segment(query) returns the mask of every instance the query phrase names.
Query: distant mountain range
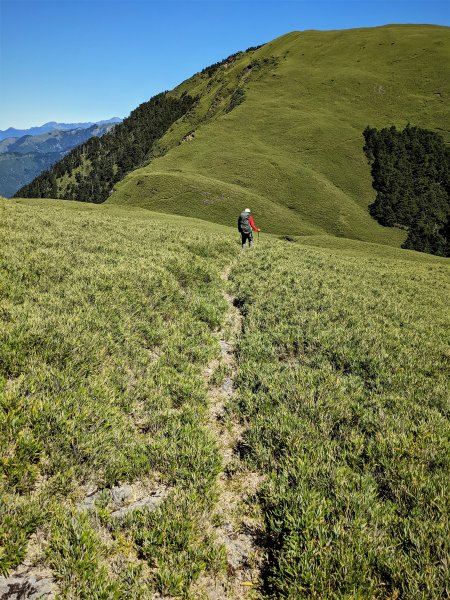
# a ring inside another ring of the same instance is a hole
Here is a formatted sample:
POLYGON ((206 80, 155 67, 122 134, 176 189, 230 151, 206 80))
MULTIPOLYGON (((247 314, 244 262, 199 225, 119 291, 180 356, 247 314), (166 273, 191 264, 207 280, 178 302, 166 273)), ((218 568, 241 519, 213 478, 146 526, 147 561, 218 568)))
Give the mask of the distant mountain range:
POLYGON ((32 127, 27 129, 18 129, 11 127, 5 130, 0 130, 0 141, 9 138, 18 138, 27 135, 36 136, 50 131, 61 130, 87 129, 95 125, 106 125, 119 123, 122 119, 113 116, 113 118, 96 122, 74 123, 59 123, 52 121, 39 126, 32 127))
POLYGON ((96 123, 86 123, 68 124, 52 122, 25 130, 10 128, 0 133, 0 195, 8 197, 13 195, 19 189, 30 182, 38 175, 60 160, 72 149, 93 137, 100 137, 112 129, 121 120, 114 116, 114 118, 96 123), (8 137, 1 137, 8 133, 8 137))

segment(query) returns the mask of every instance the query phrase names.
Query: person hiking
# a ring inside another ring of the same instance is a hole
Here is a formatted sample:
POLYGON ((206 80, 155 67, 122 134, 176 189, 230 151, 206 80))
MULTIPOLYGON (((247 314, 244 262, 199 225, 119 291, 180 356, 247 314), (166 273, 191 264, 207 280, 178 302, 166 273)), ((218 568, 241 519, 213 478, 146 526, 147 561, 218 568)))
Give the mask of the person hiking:
POLYGON ((238 229, 241 234, 242 240, 242 249, 245 250, 245 246, 247 239, 250 248, 252 244, 252 230, 259 232, 260 230, 255 224, 249 208, 246 208, 240 215, 238 221, 238 229))

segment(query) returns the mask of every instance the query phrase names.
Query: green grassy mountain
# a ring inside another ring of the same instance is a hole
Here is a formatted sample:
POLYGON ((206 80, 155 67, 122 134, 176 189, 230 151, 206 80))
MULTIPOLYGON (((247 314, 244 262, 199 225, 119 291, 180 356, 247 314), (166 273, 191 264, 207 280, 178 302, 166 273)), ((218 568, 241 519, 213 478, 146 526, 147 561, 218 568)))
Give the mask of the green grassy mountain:
MULTIPOLYGON (((394 25, 385 27, 335 31, 293 32, 260 47, 234 56, 188 79, 168 95, 179 98, 185 93, 198 101, 152 145, 139 168, 133 170, 112 188, 108 202, 143 207, 156 211, 192 216, 225 224, 233 223, 244 204, 253 208, 258 226, 271 233, 297 235, 327 234, 399 246, 406 236, 402 230, 379 226, 366 209, 374 200, 370 170, 363 152, 363 131, 365 127, 404 126, 408 123, 440 132, 446 140, 450 140, 447 75, 449 42, 448 28, 428 25, 394 25)), ((77 179, 94 177, 88 158, 81 151, 79 164, 56 177, 56 185, 51 188, 57 197, 79 198, 77 179)), ((24 195, 31 197, 50 193, 32 187, 24 195)), ((89 200, 100 201, 94 194, 89 200)))
POLYGON ((293 32, 223 65, 210 77, 200 74, 184 83, 174 91, 200 95, 201 99, 193 115, 177 122, 161 140, 161 147, 170 149, 164 156, 131 173, 117 187, 109 202, 125 203, 227 223, 231 223, 244 204, 249 204, 256 214, 258 224, 270 232, 295 234, 327 233, 364 240, 398 244, 403 235, 400 231, 381 227, 368 215, 367 206, 375 199, 370 173, 363 151, 362 131, 366 125, 378 126, 414 124, 440 131, 450 140, 448 98, 448 29, 434 26, 387 26, 381 28, 323 32, 293 32), (226 111, 236 87, 244 90, 245 100, 231 112, 226 111), (210 117, 211 106, 220 108, 210 117))

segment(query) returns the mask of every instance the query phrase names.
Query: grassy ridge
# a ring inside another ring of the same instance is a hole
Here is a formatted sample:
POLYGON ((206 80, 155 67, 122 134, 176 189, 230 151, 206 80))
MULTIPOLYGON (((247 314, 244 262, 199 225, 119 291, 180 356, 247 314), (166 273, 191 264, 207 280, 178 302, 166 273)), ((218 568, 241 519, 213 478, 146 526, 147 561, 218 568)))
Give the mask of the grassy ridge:
POLYGON ((140 206, 164 212, 177 213, 226 224, 247 202, 260 216, 261 228, 271 232, 304 235, 323 233, 398 246, 404 239, 403 232, 378 225, 368 214, 367 207, 374 199, 369 167, 363 152, 363 131, 366 126, 383 127, 392 124, 402 127, 408 123, 440 131, 448 139, 448 88, 446 72, 448 48, 448 30, 444 27, 409 25, 338 31, 316 31, 294 32, 277 39, 217 70, 212 77, 197 75, 176 88, 175 95, 184 91, 201 97, 200 106, 172 126, 159 144, 168 153, 133 172, 118 184, 109 202, 140 206), (237 86, 245 91, 245 101, 230 112, 225 111, 237 86))
POLYGON ((206 406, 206 391, 201 369, 219 352, 211 331, 220 324, 225 307, 219 273, 232 254, 229 238, 217 239, 215 232, 138 211, 137 215, 70 203, 46 202, 26 203, 1 201, 0 209, 0 441, 0 515, 1 573, 5 573, 22 561, 32 532, 43 529, 47 542, 44 560, 57 576, 63 598, 151 598, 154 591, 182 596, 202 572, 223 569, 223 551, 206 532, 204 519, 215 499, 215 479, 221 463, 218 452, 202 420, 206 406), (156 513, 137 511, 123 521, 113 520, 103 495, 91 516, 78 507, 88 488, 104 490, 120 482, 135 483, 152 477, 170 488, 168 499, 156 513))
MULTIPOLYGON (((239 347, 239 397, 234 407, 248 428, 240 450, 252 467, 268 474, 259 498, 266 520, 269 559, 264 577, 269 598, 441 598, 448 595, 449 511, 449 355, 450 326, 447 305, 450 283, 448 265, 444 260, 421 260, 414 254, 365 245, 328 238, 326 249, 279 242, 261 246, 232 271, 238 303, 244 316, 244 331, 239 347)), ((312 244, 325 246, 324 240, 315 239, 312 244)))

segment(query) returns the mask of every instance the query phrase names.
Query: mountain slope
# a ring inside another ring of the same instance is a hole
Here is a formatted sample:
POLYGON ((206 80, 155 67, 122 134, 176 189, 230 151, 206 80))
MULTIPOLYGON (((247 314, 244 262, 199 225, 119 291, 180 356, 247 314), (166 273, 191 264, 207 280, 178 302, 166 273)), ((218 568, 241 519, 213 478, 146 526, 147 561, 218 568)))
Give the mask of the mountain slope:
POLYGON ((124 177, 126 173, 141 165, 165 131, 191 108, 196 99, 184 93, 178 98, 163 92, 137 107, 122 123, 118 124, 112 132, 101 139, 92 138, 85 143, 77 147, 51 169, 43 173, 29 185, 23 187, 16 193, 16 197, 53 197, 99 203, 104 202, 112 192, 113 185, 124 177))
MULTIPOLYGON (((434 26, 389 26, 380 28, 329 32, 294 32, 269 43, 225 69, 219 76, 225 81, 246 73, 252 61, 271 61, 270 67, 257 78, 243 83, 245 99, 241 106, 196 130, 193 139, 175 148, 149 165, 132 173, 119 184, 109 201, 119 203, 130 203, 166 212, 174 212, 229 223, 244 204, 251 203, 261 227, 277 233, 308 234, 315 230, 343 236, 387 243, 398 243, 403 235, 400 231, 380 227, 369 217, 367 207, 374 199, 369 169, 363 151, 362 131, 367 124, 378 126, 394 123, 400 126, 409 122, 440 131, 449 127, 449 111, 445 103, 448 98, 447 72, 448 29, 434 26), (274 202, 277 206, 277 214, 272 209, 274 202)), ((205 86, 194 79, 179 87, 183 90, 205 86)), ((161 141, 169 145, 177 135, 175 130, 161 141)), ((182 122, 177 128, 183 132, 185 126, 182 122)))
POLYGON ((63 155, 61 152, 44 154, 34 153, 23 154, 13 153, 0 153, 0 195, 7 197, 11 197, 22 186, 34 178, 60 160, 63 155))
POLYGON ((113 128, 116 123, 111 121, 92 125, 86 128, 79 128, 67 130, 52 130, 36 135, 26 135, 19 138, 8 138, 0 142, 0 194, 8 197, 13 195, 20 188, 30 182, 41 173, 63 158, 68 151, 93 137, 100 137, 113 128))
MULTIPOLYGON (((399 246, 406 235, 400 230, 382 227, 371 218, 367 209, 375 197, 369 167, 363 152, 363 131, 367 125, 381 127, 392 124, 402 127, 408 123, 438 131, 450 140, 447 75, 449 42, 448 28, 423 25, 396 25, 369 29, 293 32, 260 47, 231 57, 184 82, 168 95, 178 98, 184 93, 199 99, 149 150, 141 167, 132 171, 116 185, 108 202, 134 205, 158 211, 197 217, 226 224, 233 223, 245 203, 253 209, 258 226, 271 233, 297 235, 328 234, 399 246)), ((56 176, 54 189, 58 197, 77 198, 77 191, 89 191, 89 181, 93 176, 86 155, 77 167, 56 176), (83 187, 76 180, 84 175, 83 187), (67 196, 69 180, 71 196, 67 196)), ((23 193, 30 197, 48 194, 48 189, 32 186, 23 193)), ((94 194, 80 199, 103 201, 94 194)))

